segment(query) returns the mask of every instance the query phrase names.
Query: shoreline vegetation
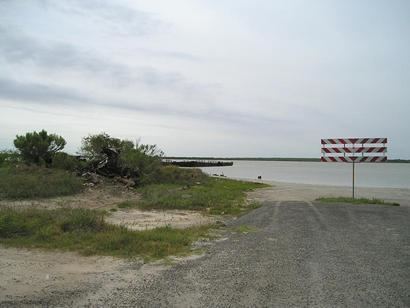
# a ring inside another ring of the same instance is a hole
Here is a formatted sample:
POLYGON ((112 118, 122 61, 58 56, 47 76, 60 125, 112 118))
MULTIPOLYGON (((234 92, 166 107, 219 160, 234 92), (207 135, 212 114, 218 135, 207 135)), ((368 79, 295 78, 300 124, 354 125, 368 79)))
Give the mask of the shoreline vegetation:
POLYGON ((270 186, 265 184, 210 177, 197 168, 183 168, 162 163, 163 153, 154 145, 135 144, 131 141, 111 137, 104 133, 84 137, 80 155, 74 156, 61 151, 66 143, 63 137, 42 130, 15 137, 16 150, 0 152, 0 246, 34 248, 79 252, 86 255, 107 255, 121 257, 141 257, 146 260, 162 258, 172 255, 185 255, 192 252, 192 244, 198 240, 211 238, 211 230, 222 226, 216 222, 205 225, 196 225, 181 229, 173 228, 168 225, 145 230, 132 230, 123 225, 110 224, 105 218, 117 211, 165 210, 195 211, 205 216, 214 215, 239 215, 260 206, 256 203, 247 203, 246 193, 254 189, 270 186), (48 208, 39 208, 34 201, 51 202, 50 198, 64 196, 75 196, 91 190, 108 189, 118 184, 125 190, 133 192, 132 196, 138 195, 138 198, 130 199, 126 196, 108 209, 89 209, 81 201, 73 208, 60 205, 48 208), (26 206, 19 206, 17 201, 24 201, 32 205, 26 206))
POLYGON ((373 205, 383 205, 396 206, 400 206, 400 204, 396 202, 389 202, 379 199, 374 198, 370 199, 366 198, 354 198, 354 199, 350 197, 321 197, 316 199, 316 201, 323 203, 345 203, 362 205, 366 204, 373 205))
MULTIPOLYGON (((173 160, 171 159, 190 160, 198 160, 200 161, 205 160, 209 160, 214 161, 212 160, 227 161, 278 161, 301 162, 320 162, 320 158, 298 158, 276 157, 187 157, 171 156, 167 156, 163 159, 173 160)), ((410 163, 410 159, 388 159, 386 163, 410 163)))

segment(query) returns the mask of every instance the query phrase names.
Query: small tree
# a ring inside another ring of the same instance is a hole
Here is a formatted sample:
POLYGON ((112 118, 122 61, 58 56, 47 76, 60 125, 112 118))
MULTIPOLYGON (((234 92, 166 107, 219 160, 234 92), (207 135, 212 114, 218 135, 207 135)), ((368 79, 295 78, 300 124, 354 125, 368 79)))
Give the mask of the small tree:
POLYGON ((141 182, 151 174, 155 173, 161 167, 161 157, 163 156, 163 152, 155 145, 134 144, 132 141, 114 138, 105 133, 101 133, 96 135, 90 135, 82 139, 82 145, 80 153, 92 164, 96 161, 107 161, 107 167, 122 174, 134 174, 134 180, 141 182), (106 149, 112 150, 116 153, 115 157, 109 157, 111 152, 106 149))
POLYGON ((62 150, 66 144, 64 138, 55 134, 49 134, 44 130, 38 132, 35 131, 26 133, 26 135, 17 135, 15 141, 14 139, 14 144, 20 153, 22 158, 25 162, 39 164, 44 163, 48 165, 51 164, 54 154, 62 150))
POLYGON ((116 138, 111 137, 105 133, 99 133, 101 134, 91 135, 83 138, 80 153, 88 159, 92 159, 99 158, 103 155, 103 150, 106 148, 110 148, 114 149, 118 151, 124 151, 122 150, 132 149, 134 146, 133 142, 128 140, 123 140, 116 138))

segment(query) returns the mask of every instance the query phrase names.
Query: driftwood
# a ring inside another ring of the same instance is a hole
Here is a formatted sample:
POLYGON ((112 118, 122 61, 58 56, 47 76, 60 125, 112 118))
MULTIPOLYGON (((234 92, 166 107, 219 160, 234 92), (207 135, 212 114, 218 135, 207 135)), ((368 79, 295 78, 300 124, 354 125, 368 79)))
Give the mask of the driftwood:
POLYGON ((129 187, 135 186, 139 183, 140 175, 138 170, 125 167, 121 167, 119 156, 120 158, 120 151, 114 148, 103 148, 100 157, 90 161, 89 163, 82 172, 82 175, 88 180, 86 181, 93 184, 97 184, 100 182, 98 176, 113 178, 119 182, 129 187))

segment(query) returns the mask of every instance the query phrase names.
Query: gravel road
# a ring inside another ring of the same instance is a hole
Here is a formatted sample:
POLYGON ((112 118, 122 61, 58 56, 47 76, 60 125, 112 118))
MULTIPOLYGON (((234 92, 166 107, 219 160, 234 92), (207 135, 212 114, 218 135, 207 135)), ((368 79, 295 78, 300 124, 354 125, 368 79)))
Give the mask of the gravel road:
MULTIPOLYGON (((322 307, 348 306, 353 307, 410 307, 410 208, 375 205, 322 204, 318 203, 285 201, 287 202, 266 202, 264 206, 230 223, 223 237, 212 243, 202 257, 189 259, 165 268, 150 277, 129 272, 129 279, 115 287, 115 292, 106 288, 100 293, 96 285, 91 298, 90 293, 81 295, 56 297, 48 300, 37 299, 36 304, 66 306, 83 306, 182 307, 301 307, 309 306, 322 307), (233 231, 251 229, 248 233, 233 231)), ((28 300, 19 304, 34 304, 28 300)))
POLYGON ((410 307, 410 209, 406 207, 370 206, 323 204, 307 202, 277 202, 269 203, 232 223, 232 227, 245 225, 254 227, 253 232, 231 234, 214 245, 204 257, 174 266, 149 282, 132 286, 120 292, 118 297, 112 297, 104 304, 150 307, 170 306, 179 307, 198 307, 305 306, 336 307, 334 306, 369 307, 381 306, 410 307))

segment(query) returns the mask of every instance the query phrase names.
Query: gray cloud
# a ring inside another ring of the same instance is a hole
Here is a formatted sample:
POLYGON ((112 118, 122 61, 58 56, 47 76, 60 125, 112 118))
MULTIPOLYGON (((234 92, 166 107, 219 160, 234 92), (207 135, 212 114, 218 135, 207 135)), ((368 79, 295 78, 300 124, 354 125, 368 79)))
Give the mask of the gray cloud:
POLYGON ((76 101, 80 102, 85 100, 85 97, 69 89, 64 88, 55 86, 50 86, 38 84, 30 83, 22 83, 12 80, 8 79, 0 78, 0 99, 15 101, 25 101, 42 103, 49 104, 64 104, 68 102, 76 101))
POLYGON ((144 112, 157 115, 174 116, 198 119, 213 122, 229 123, 231 125, 243 126, 248 130, 252 128, 246 125, 253 124, 255 129, 262 126, 271 126, 273 122, 278 123, 291 123, 293 120, 260 116, 255 116, 232 110, 227 110, 220 108, 218 110, 212 109, 201 111, 193 109, 180 108, 176 107, 171 104, 148 104, 144 102, 131 102, 108 100, 110 101, 99 100, 80 93, 76 90, 58 86, 52 86, 34 83, 24 83, 9 79, 0 78, 0 99, 17 102, 21 101, 28 102, 33 105, 46 106, 74 106, 78 107, 87 105, 105 107, 131 111, 144 112))
POLYGON ((84 17, 94 19, 98 22, 103 23, 110 31, 117 35, 145 35, 155 33, 159 31, 164 31, 169 25, 155 17, 153 14, 125 6, 122 6, 115 2, 88 0, 75 0, 65 1, 41 0, 42 4, 69 14, 75 14, 84 17))
POLYGON ((140 67, 134 70, 124 65, 91 55, 88 53, 75 48, 69 44, 58 42, 41 42, 23 34, 17 31, 8 30, 0 27, 0 57, 4 58, 8 63, 23 64, 29 63, 48 69, 58 69, 77 70, 99 75, 112 80, 120 84, 125 85, 137 82, 152 86, 172 86, 188 84, 179 73, 161 72, 151 67, 140 67))

